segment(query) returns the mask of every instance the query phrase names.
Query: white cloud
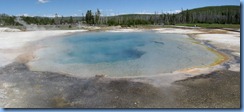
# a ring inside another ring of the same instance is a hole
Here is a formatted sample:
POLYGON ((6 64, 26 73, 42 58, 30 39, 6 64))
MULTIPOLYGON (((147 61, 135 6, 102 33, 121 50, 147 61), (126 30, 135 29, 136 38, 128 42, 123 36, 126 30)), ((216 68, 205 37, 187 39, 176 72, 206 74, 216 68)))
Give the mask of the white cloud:
POLYGON ((108 17, 109 16, 115 16, 117 14, 113 13, 109 13, 108 17))
POLYGON ((24 14, 22 15, 26 17, 27 16, 31 16, 28 14, 24 14))
MULTIPOLYGON (((177 14, 181 12, 181 10, 172 10, 168 11, 156 12, 156 14, 163 14, 161 13, 168 14, 166 13, 171 14, 177 14)), ((134 13, 137 14, 155 14, 155 12, 151 12, 146 10, 143 11, 134 13)))
POLYGON ((49 2, 49 0, 38 0, 39 3, 45 3, 49 2))
POLYGON ((18 14, 15 16, 20 16, 29 17, 33 17, 33 16, 26 13, 22 14, 18 14))
MULTIPOLYGON (((56 16, 53 14, 44 14, 43 17, 52 17, 52 18, 56 16)), ((58 17, 61 17, 61 15, 58 15, 58 17)))
POLYGON ((137 13, 135 14, 153 14, 155 13, 151 12, 145 10, 137 13))
POLYGON ((180 10, 175 10, 173 11, 164 11, 164 13, 175 14, 180 13, 182 11, 180 10))
POLYGON ((73 16, 78 16, 78 14, 73 14, 73 16))
POLYGON ((113 9, 99 9, 101 13, 101 16, 115 16, 116 14, 113 9))

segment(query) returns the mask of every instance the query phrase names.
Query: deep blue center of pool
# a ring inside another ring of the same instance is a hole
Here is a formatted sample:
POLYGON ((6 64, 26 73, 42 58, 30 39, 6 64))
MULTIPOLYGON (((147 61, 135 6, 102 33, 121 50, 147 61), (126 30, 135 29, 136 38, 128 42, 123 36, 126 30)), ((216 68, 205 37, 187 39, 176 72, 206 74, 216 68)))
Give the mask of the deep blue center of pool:
POLYGON ((82 35, 74 35, 70 36, 63 41, 68 44, 71 47, 69 47, 67 55, 67 56, 71 58, 62 61, 65 63, 85 63, 90 64, 106 62, 115 62, 120 61, 133 60, 139 58, 143 55, 145 54, 145 52, 137 49, 149 43, 151 41, 148 41, 148 40, 150 36, 151 38, 150 33, 123 33, 125 34, 117 33, 97 33, 93 32, 95 33, 85 33, 82 35))

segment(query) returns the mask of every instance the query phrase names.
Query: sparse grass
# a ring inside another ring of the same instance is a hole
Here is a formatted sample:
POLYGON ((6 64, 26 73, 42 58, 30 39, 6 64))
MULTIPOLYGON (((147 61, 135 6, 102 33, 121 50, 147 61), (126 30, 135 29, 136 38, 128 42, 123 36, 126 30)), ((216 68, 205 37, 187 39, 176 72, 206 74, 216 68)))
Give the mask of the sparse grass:
POLYGON ((175 26, 182 26, 195 27, 193 26, 197 25, 197 27, 208 28, 230 28, 239 29, 240 28, 240 24, 204 24, 199 23, 195 24, 178 24, 175 26))
POLYGON ((163 25, 165 26, 161 25, 138 25, 134 26, 131 27, 135 28, 139 28, 148 29, 161 28, 171 28, 174 26, 170 25, 163 25))

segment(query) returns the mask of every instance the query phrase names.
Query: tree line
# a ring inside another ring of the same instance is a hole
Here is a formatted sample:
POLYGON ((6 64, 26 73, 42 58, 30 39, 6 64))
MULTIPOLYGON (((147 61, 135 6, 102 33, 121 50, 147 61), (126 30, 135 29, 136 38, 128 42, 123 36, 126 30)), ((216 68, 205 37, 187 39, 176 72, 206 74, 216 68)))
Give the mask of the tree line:
POLYGON ((28 24, 45 25, 58 25, 71 24, 75 24, 81 20, 76 20, 76 19, 74 20, 72 16, 68 17, 58 17, 56 16, 52 18, 53 17, 37 17, 21 16, 10 16, 6 14, 0 14, 0 25, 3 26, 17 26, 22 25, 18 23, 17 18, 22 18, 20 19, 24 21, 28 24))
POLYGON ((155 12, 155 14, 138 14, 120 15, 112 17, 109 17, 108 21, 104 23, 110 25, 125 25, 129 26, 134 25, 144 25, 148 24, 153 25, 165 25, 184 24, 200 23, 215 24, 240 24, 240 6, 219 6, 215 7, 207 7, 190 10, 183 10, 179 13, 175 14, 165 13, 158 14, 160 13, 155 12))
MULTIPOLYGON (((178 24, 197 23, 220 24, 240 24, 240 6, 216 6, 212 7, 206 7, 189 10, 183 10, 179 13, 175 14, 176 13, 159 13, 155 12, 154 14, 132 14, 112 16, 102 16, 102 12, 98 9, 94 12, 91 11, 93 10, 88 10, 84 16, 76 17, 62 17, 64 16, 59 17, 58 14, 55 14, 55 17, 31 17, 21 16, 22 20, 29 24, 46 25, 60 25, 69 24, 69 25, 81 23, 89 25, 107 25, 111 26, 118 25, 124 26, 145 25, 171 25, 178 24)), ((20 25, 19 23, 15 21, 16 17, 17 16, 9 16, 5 14, 0 14, 0 25, 7 25, 5 26, 12 25, 20 25)))

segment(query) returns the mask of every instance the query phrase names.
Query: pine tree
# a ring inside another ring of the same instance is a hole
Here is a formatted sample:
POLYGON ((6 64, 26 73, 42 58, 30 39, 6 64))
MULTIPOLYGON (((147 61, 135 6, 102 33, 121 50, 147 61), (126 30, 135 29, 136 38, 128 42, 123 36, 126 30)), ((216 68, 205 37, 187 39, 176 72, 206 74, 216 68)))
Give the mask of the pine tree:
POLYGON ((91 10, 88 10, 86 14, 85 20, 86 18, 86 23, 92 25, 90 24, 94 24, 94 17, 91 10))
POLYGON ((98 8, 97 11, 95 14, 95 22, 96 24, 100 24, 100 17, 101 13, 98 8))
POLYGON ((69 21, 70 24, 73 24, 74 22, 73 18, 74 17, 70 16, 69 21))

